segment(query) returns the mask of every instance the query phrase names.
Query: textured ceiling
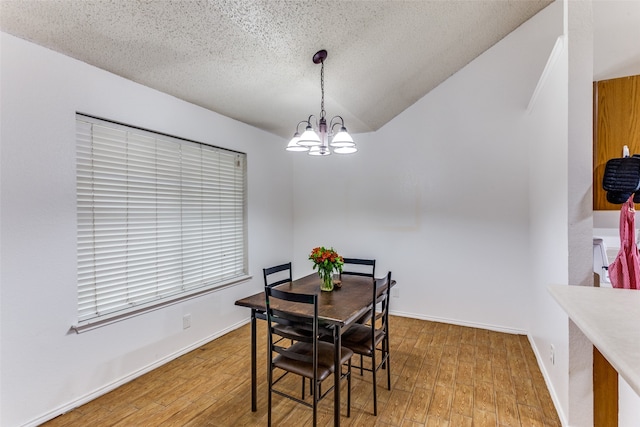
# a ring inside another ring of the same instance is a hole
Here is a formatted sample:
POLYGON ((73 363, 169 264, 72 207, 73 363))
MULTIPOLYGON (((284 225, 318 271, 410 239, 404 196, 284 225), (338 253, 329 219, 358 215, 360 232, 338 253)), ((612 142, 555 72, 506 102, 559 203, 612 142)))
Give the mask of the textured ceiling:
POLYGON ((325 63, 325 108, 328 117, 342 115, 351 133, 373 131, 378 129, 547 5, 551 0, 392 1, 278 0, 141 1, 125 0, 0 0, 0 28, 4 31, 140 83, 286 138, 293 134, 297 122, 320 112, 320 67, 310 60, 317 50, 326 49, 329 55, 325 63))

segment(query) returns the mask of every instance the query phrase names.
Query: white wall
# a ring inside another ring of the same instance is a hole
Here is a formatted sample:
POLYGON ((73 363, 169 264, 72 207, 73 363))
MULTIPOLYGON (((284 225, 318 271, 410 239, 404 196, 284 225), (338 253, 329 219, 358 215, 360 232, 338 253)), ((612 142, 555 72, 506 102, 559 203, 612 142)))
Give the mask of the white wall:
MULTIPOLYGON (((567 1, 566 21, 569 45, 568 52, 568 148, 570 161, 568 167, 568 223, 569 285, 593 286, 592 247, 593 222, 592 179, 593 163, 592 138, 593 96, 592 92, 593 72, 593 14, 591 1, 580 2, 567 1)), ((573 322, 569 321, 569 424, 575 426, 588 426, 593 424, 592 385, 592 345, 573 322)))
MULTIPOLYGON (((585 2, 566 1, 564 15, 567 38, 563 40, 564 48, 551 68, 531 113, 531 127, 525 134, 530 140, 530 192, 532 258, 533 268, 532 300, 533 308, 529 333, 564 426, 589 426, 593 424, 592 367, 592 345, 549 296, 546 289, 549 284, 592 285, 591 253, 591 240, 594 223, 603 228, 617 227, 618 215, 613 222, 611 217, 592 210, 592 88, 594 61, 594 46, 603 45, 599 38, 611 36, 594 31, 594 25, 605 16, 611 21, 610 6, 619 11, 622 2, 597 1, 585 2), (555 364, 549 358, 551 344, 555 346, 555 364)), ((637 410, 639 397, 621 380, 619 426, 637 426, 640 420, 637 410)), ((623 28, 628 18, 628 13, 618 17, 623 28)), ((600 67, 618 69, 618 65, 600 63, 600 67)), ((636 6, 629 4, 625 8, 632 16, 636 6)), ((614 47, 628 50, 628 44, 614 47)))
MULTIPOLYGON (((561 418, 566 423, 568 404, 568 356, 569 352, 567 316, 546 290, 550 284, 568 284, 568 205, 567 200, 568 158, 567 139, 568 95, 567 90, 568 62, 566 37, 560 36, 554 49, 550 52, 546 72, 539 82, 539 90, 531 105, 529 114, 525 119, 526 126, 520 136, 527 142, 529 165, 529 195, 531 284, 529 292, 529 301, 531 312, 528 328, 530 340, 536 353, 541 369, 551 386, 550 390, 561 418), (551 345, 554 347, 555 363, 550 360, 551 345)), ((552 6, 560 9, 558 22, 553 22, 555 27, 562 27, 562 3, 557 3, 552 6)))
POLYGON ((401 294, 392 301, 391 311, 404 315, 516 332, 528 332, 562 419, 566 422, 569 404, 569 334, 566 315, 545 290, 550 283, 568 284, 569 259, 568 150, 568 58, 565 38, 532 102, 532 98, 557 38, 563 34, 563 1, 552 4, 374 134, 358 135, 359 151, 357 156, 320 159, 297 156, 295 166, 295 254, 298 266, 306 262, 302 255, 317 244, 331 245, 347 256, 373 256, 379 263, 379 273, 392 268, 401 294), (556 350, 555 365, 549 366, 548 352, 552 343, 556 350))
POLYGON ((234 300, 262 289, 261 267, 292 259, 292 162, 282 147, 283 141, 279 138, 32 44, 2 33, 1 84, 1 250, 1 388, 2 402, 0 426, 34 425, 89 399, 142 372, 235 327, 248 319, 248 310, 233 305, 234 300), (78 335, 68 330, 76 320, 75 115, 77 111, 198 141, 246 152, 248 156, 249 261, 253 279, 243 284, 78 335), (182 316, 187 313, 192 314, 192 327, 182 330, 182 316))
POLYGON ((399 297, 392 300, 391 311, 405 315, 501 330, 524 332, 528 326, 528 288, 530 284, 527 140, 518 137, 529 100, 562 25, 549 26, 543 10, 542 18, 536 16, 375 133, 356 136, 360 151, 353 157, 313 158, 298 154, 294 166, 295 223, 294 250, 296 264, 305 266, 304 274, 312 269, 305 256, 316 245, 332 245, 344 256, 376 257, 378 275, 391 268, 398 283, 399 297))

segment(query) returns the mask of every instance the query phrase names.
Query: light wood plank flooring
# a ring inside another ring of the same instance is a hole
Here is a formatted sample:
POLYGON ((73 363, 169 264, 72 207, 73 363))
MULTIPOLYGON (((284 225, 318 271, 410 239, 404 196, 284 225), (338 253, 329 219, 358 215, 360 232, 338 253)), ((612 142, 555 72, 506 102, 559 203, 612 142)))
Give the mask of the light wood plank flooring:
MULTIPOLYGON (((366 372, 361 376, 354 370, 352 386, 352 409, 350 418, 346 418, 346 381, 343 386, 342 426, 434 426, 453 427, 476 426, 557 426, 561 425, 527 337, 426 321, 392 316, 390 322, 392 391, 386 389, 386 372, 378 371, 378 417, 372 415, 371 374, 366 372)), ((45 423, 46 427, 63 426, 262 426, 267 425, 266 350, 266 322, 258 321, 259 328, 258 391, 258 412, 252 413, 250 409, 250 330, 248 324, 197 349, 99 398, 45 423)), ((311 424, 311 409, 274 395, 274 426, 299 426, 311 424)), ((319 426, 333 426, 333 396, 331 392, 319 405, 319 426)), ((291 387, 299 389, 300 384, 297 380, 291 387)))

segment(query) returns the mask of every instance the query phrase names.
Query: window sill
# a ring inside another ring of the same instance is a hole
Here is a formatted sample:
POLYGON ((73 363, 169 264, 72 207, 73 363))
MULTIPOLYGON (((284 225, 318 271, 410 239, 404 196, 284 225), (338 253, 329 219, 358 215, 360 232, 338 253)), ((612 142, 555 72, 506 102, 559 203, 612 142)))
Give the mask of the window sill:
POLYGON ((226 289, 246 282, 253 277, 250 275, 245 275, 233 279, 227 282, 224 282, 215 287, 209 288, 202 290, 197 290, 190 294, 177 296, 176 298, 159 302, 154 302, 141 306, 134 310, 123 313, 113 313, 102 318, 91 319, 71 326, 70 330, 79 334, 85 332, 115 323, 172 305, 226 289))

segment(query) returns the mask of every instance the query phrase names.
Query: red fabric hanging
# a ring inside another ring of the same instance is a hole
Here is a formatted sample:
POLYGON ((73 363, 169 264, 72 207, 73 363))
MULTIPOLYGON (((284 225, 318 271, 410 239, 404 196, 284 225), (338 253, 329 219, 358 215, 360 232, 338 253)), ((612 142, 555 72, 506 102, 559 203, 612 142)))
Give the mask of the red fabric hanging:
POLYGON ((622 206, 620 216, 620 250, 615 259, 608 269, 611 283, 614 288, 635 289, 640 289, 640 259, 635 239, 635 212, 632 195, 622 206))

